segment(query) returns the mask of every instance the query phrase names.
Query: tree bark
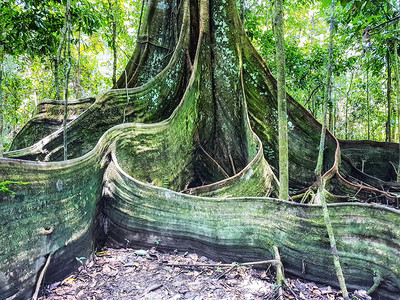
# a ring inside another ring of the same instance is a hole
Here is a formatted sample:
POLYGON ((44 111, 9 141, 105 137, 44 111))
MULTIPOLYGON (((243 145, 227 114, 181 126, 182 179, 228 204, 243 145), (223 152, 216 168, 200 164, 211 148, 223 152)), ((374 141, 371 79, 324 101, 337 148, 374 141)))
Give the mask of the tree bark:
POLYGON ((289 199, 289 190, 288 143, 287 107, 285 75, 285 50, 284 35, 283 2, 282 0, 276 0, 275 5, 275 25, 276 47, 277 77, 277 90, 278 112, 279 143, 279 183, 280 181, 279 196, 282 199, 289 199))

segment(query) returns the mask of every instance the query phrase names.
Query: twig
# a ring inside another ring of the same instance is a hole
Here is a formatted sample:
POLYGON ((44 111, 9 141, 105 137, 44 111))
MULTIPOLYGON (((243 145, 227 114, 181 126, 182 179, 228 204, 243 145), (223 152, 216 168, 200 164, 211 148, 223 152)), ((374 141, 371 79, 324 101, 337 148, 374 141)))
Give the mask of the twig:
POLYGON ((167 47, 161 45, 155 44, 157 43, 151 42, 148 38, 147 36, 147 40, 139 41, 139 39, 137 43, 142 44, 149 44, 155 47, 168 50, 169 51, 170 51, 172 50, 167 47))
POLYGON ((234 175, 236 175, 236 171, 233 160, 231 154, 229 154, 229 157, 231 165, 234 175))
POLYGON ((363 188, 362 184, 356 193, 353 197, 355 198, 362 189, 363 188))
POLYGON ((225 276, 227 274, 234 269, 234 266, 233 266, 226 271, 218 276, 217 279, 218 280, 225 276))
POLYGON ((208 157, 212 160, 223 173, 226 177, 227 178, 231 177, 226 173, 226 172, 214 158, 213 159, 199 143, 198 145, 200 148, 207 156, 208 157))
POLYGON ((311 99, 316 92, 322 85, 322 83, 318 84, 320 85, 317 85, 311 93, 307 101, 305 102, 304 107, 308 104, 311 99))
MULTIPOLYGON (((389 20, 374 27, 369 29, 368 31, 370 32, 379 28, 380 27, 392 22, 393 22, 399 19, 400 17, 400 16, 396 16, 398 17, 395 17, 389 20)), ((379 33, 374 33, 369 36, 372 36, 377 34, 379 33)))
POLYGON ((47 269, 50 263, 51 258, 52 254, 52 251, 48 256, 46 260, 45 264, 41 272, 37 281, 35 291, 32 297, 32 300, 37 300, 37 298, 39 293, 40 287, 47 269))

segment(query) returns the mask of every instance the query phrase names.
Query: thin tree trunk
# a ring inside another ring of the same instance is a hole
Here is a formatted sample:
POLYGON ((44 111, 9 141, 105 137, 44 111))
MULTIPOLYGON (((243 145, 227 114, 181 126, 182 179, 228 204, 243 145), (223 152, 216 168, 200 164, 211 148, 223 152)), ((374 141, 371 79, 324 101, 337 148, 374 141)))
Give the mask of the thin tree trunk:
POLYGON ((77 88, 76 97, 77 99, 80 97, 82 89, 81 84, 81 72, 80 68, 81 52, 80 45, 81 47, 81 33, 82 27, 81 29, 81 24, 79 24, 78 41, 78 46, 77 51, 78 49, 77 69, 77 88))
POLYGON ((283 13, 283 0, 276 0, 275 5, 275 24, 276 46, 277 76, 277 86, 278 108, 279 148, 279 180, 280 184, 279 193, 279 198, 284 199, 288 199, 289 182, 288 161, 288 146, 287 107, 285 75, 285 55, 283 13))
MULTIPOLYGON (((3 71, 3 57, 4 57, 3 53, 0 53, 0 158, 3 157, 3 133, 4 135, 3 128, 3 120, 4 116, 3 115, 4 109, 3 104, 2 91, 3 71)), ((0 51, 2 51, 1 48, 0 51)))
POLYGON ((142 20, 144 9, 145 0, 142 0, 141 12, 139 22, 137 37, 138 40, 139 36, 141 28, 142 20))
MULTIPOLYGON (((367 74, 366 91, 367 110, 367 140, 370 140, 370 111, 369 94, 369 59, 367 55, 367 74)), ((368 48, 367 49, 368 51, 368 48)))
MULTIPOLYGON (((399 117, 400 119, 400 75, 399 71, 398 54, 398 44, 397 40, 395 40, 394 45, 394 58, 395 64, 396 88, 397 108, 398 119, 399 117)), ((400 158, 399 160, 399 165, 397 175, 397 181, 400 181, 400 158)), ((399 140, 400 138, 400 120, 399 118, 398 124, 399 140)), ((399 159, 400 157, 400 142, 399 144, 399 159)))
POLYGON ((345 112, 345 138, 347 141, 348 137, 348 107, 349 97, 352 86, 354 74, 355 73, 351 72, 351 76, 350 83, 348 90, 346 94, 345 112))
POLYGON ((343 299, 348 300, 349 299, 344 277, 343 274, 336 245, 336 242, 325 197, 325 183, 322 177, 323 156, 325 145, 327 118, 327 105, 331 98, 332 90, 332 86, 333 42, 334 28, 335 6, 335 0, 332 0, 331 7, 330 32, 329 41, 329 58, 327 72, 325 96, 323 104, 323 120, 317 165, 315 170, 318 186, 318 200, 319 200, 323 210, 323 215, 329 238, 335 268, 340 287, 342 291, 343 299))
POLYGON ((244 26, 245 20, 245 0, 240 0, 241 12, 241 17, 242 23, 244 26))
POLYGON ((64 98, 64 106, 63 129, 63 136, 64 156, 64 160, 67 160, 67 129, 66 129, 68 114, 68 89, 69 81, 71 66, 71 48, 70 50, 71 42, 71 22, 70 9, 71 3, 70 5, 70 0, 67 0, 66 13, 66 27, 67 42, 66 65, 65 77, 64 98))
MULTIPOLYGON (((391 142, 391 131, 392 133, 391 124, 391 80, 391 65, 390 52, 388 48, 387 48, 386 52, 387 62, 387 75, 388 73, 387 82, 387 109, 386 136, 386 140, 387 142, 391 142)), ((389 47, 389 45, 387 42, 387 47, 389 47)))
POLYGON ((66 14, 64 21, 64 25, 61 32, 60 37, 60 42, 54 60, 54 75, 56 94, 56 100, 61 100, 61 90, 59 76, 59 70, 62 53, 63 46, 66 38, 67 15, 66 14))
POLYGON ((335 102, 335 97, 332 97, 332 94, 334 94, 334 82, 332 78, 331 81, 331 88, 330 86, 331 92, 330 90, 331 95, 329 101, 330 99, 329 112, 329 129, 334 135, 335 133, 335 105, 334 100, 335 102))
MULTIPOLYGON (((309 59, 311 60, 313 55, 312 51, 314 46, 315 36, 314 38, 315 19, 315 14, 313 14, 312 17, 311 22, 311 26, 312 28, 310 34, 310 41, 311 49, 309 55, 309 59)), ((311 100, 311 112, 314 117, 316 117, 316 100, 315 102, 316 93, 321 85, 320 83, 313 91, 311 94, 310 98, 311 100)))
POLYGON ((55 98, 56 96, 56 100, 61 100, 61 95, 59 79, 59 64, 60 58, 58 54, 56 54, 56 56, 54 59, 54 78, 56 93, 55 98))
POLYGON ((113 70, 112 77, 113 87, 116 87, 117 81, 116 75, 117 67, 117 46, 116 42, 117 34, 117 30, 116 15, 115 17, 118 2, 116 0, 114 4, 115 5, 113 5, 111 0, 108 0, 109 8, 109 12, 111 16, 112 22, 111 20, 112 32, 112 41, 113 61, 113 70))
MULTIPOLYGON (((328 127, 331 132, 333 132, 333 120, 334 116, 332 99, 330 99, 330 103, 328 105, 329 109, 328 116, 328 127)), ((332 86, 332 81, 331 84, 332 86)))

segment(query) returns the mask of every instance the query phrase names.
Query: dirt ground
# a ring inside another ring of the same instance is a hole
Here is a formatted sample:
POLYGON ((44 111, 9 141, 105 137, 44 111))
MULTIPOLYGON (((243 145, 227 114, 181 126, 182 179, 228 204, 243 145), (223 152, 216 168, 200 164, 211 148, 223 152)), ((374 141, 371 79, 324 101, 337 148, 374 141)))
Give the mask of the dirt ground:
MULTIPOLYGON (((270 266, 263 270, 236 264, 229 266, 219 266, 219 263, 193 253, 180 253, 176 252, 164 253, 153 248, 149 250, 117 249, 110 249, 97 253, 91 261, 84 265, 84 258, 76 258, 83 263, 78 271, 62 281, 45 287, 39 300, 70 300, 74 299, 85 300, 117 300, 143 300, 167 299, 171 300, 186 299, 191 300, 214 299, 222 300, 241 299, 279 299, 279 289, 276 283, 275 267, 270 266), (173 264, 180 264, 180 266, 170 266, 173 264), (200 266, 205 264, 214 266, 200 266)), ((318 285, 312 282, 305 282, 299 279, 287 278, 286 281, 288 285, 284 286, 283 295, 284 299, 293 299, 336 300, 343 299, 340 292, 328 286, 318 285)), ((372 299, 363 291, 357 291, 351 295, 350 299, 367 300, 372 299)))

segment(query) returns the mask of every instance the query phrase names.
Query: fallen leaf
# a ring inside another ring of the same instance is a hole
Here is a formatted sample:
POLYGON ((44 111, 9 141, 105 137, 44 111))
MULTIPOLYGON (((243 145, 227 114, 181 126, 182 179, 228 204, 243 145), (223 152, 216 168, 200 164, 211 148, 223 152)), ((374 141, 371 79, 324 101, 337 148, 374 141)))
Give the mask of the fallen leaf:
POLYGON ((73 285, 73 281, 76 280, 71 276, 63 280, 61 284, 63 285, 67 285, 71 286, 73 285))
POLYGON ((284 292, 284 296, 289 299, 295 299, 295 297, 291 295, 284 292))
POLYGON ((103 273, 108 276, 111 277, 116 276, 118 273, 119 272, 118 269, 114 269, 112 268, 107 264, 103 266, 103 273))
POLYGON ((316 296, 321 296, 322 294, 320 290, 314 289, 313 294, 318 295, 316 296))
POLYGON ((145 250, 137 250, 133 253, 139 256, 143 256, 147 254, 147 251, 145 250))

